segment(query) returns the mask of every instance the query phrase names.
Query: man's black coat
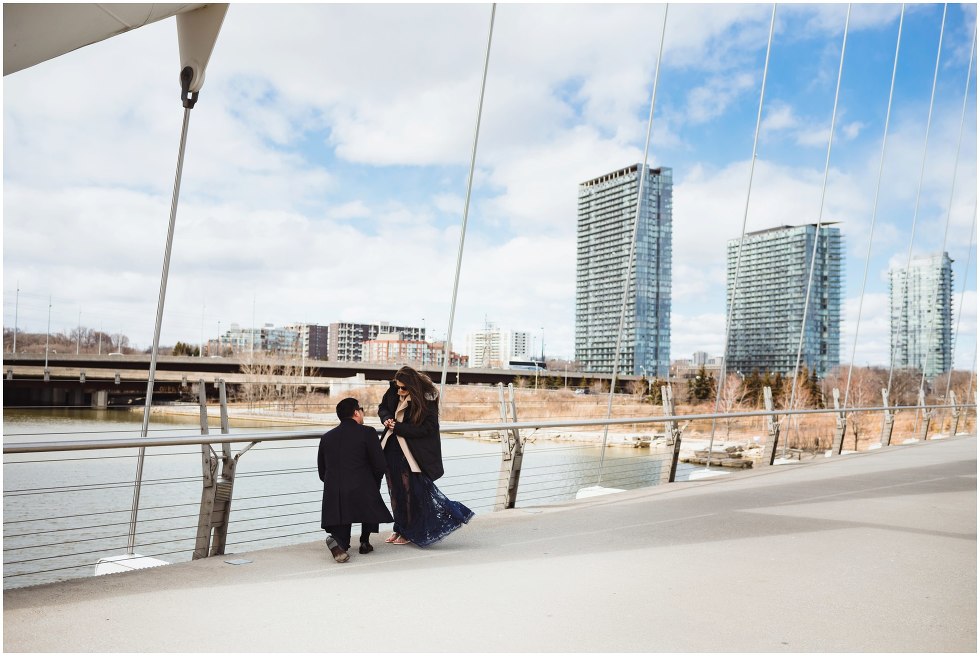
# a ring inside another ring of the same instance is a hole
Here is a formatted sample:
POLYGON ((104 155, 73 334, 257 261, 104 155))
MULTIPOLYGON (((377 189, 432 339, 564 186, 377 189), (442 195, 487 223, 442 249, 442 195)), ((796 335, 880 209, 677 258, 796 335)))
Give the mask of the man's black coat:
POLYGON ((385 470, 385 461, 376 429, 359 424, 352 418, 342 420, 338 426, 324 434, 320 441, 317 460, 319 476, 324 485, 321 518, 321 528, 356 523, 390 523, 393 519, 380 493, 380 483, 385 470))

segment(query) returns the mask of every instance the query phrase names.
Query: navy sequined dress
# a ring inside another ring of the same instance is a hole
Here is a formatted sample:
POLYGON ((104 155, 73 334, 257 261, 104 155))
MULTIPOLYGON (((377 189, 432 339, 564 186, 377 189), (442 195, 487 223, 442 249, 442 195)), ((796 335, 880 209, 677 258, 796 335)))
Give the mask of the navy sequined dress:
POLYGON ((394 522, 393 530, 420 547, 428 546, 442 539, 469 521, 475 513, 462 503, 448 499, 425 473, 412 473, 397 439, 388 439, 384 451, 387 467, 386 477, 394 522))

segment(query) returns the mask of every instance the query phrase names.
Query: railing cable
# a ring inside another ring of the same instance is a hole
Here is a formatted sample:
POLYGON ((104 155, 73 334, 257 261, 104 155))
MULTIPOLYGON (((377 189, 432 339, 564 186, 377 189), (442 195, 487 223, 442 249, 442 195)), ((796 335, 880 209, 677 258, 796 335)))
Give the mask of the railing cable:
MULTIPOLYGON (((664 6, 664 13, 659 50, 653 83, 642 167, 639 172, 636 207, 633 223, 629 254, 624 273, 621 311, 614 354, 608 401, 606 419, 611 417, 618 372, 629 292, 641 211, 645 192, 649 152, 660 72, 662 63, 669 4, 667 2, 664 6)), ((601 484, 603 463, 608 433, 608 423, 603 430, 602 451, 598 470, 597 485, 601 484)), ((636 331, 635 325, 637 318, 634 311, 634 335, 636 331)))
POLYGON ((451 350, 451 344, 457 299, 466 230, 472 189, 484 100, 491 48, 496 7, 496 2, 492 6, 485 56, 483 72, 473 144, 461 227, 448 326, 443 357, 443 364, 441 376, 439 405, 443 403, 451 350))
POLYGON ((888 131, 893 103, 895 84, 906 4, 902 3, 897 35, 894 59, 884 127, 878 173, 874 197, 871 221, 868 240, 868 246, 864 269, 863 278, 856 319, 854 339, 845 387, 843 408, 845 411, 848 405, 849 393, 856 354, 859 332, 862 316, 864 298, 866 290, 878 209, 879 198, 888 137, 888 131))
MULTIPOLYGON (((772 10, 764 67, 760 90, 760 95, 750 165, 749 177, 738 249, 731 295, 726 323, 725 339, 720 371, 716 386, 716 394, 714 412, 718 412, 727 373, 727 363, 729 342, 739 281, 740 269, 747 224, 747 219, 751 196, 761 123, 761 119, 764 102, 777 7, 774 2, 772 10)), ((713 448, 716 426, 716 421, 712 420, 709 444, 709 455, 713 448)), ((706 469, 710 468, 710 457, 707 457, 705 465, 706 469)))
MULTIPOLYGON (((807 286, 804 304, 799 342, 788 409, 793 409, 795 402, 798 385, 799 370, 806 331, 807 318, 813 283, 813 277, 819 246, 821 242, 821 230, 830 165, 832 148, 837 116, 839 98, 851 10, 851 5, 849 2, 845 21, 837 82, 825 163, 825 169, 818 215, 814 235, 814 240, 811 255, 807 286)), ((782 455, 786 455, 789 441, 787 437, 782 446, 782 455)), ((830 245, 828 236, 828 250, 830 245)), ((815 367, 815 362, 810 364, 815 367)))
MULTIPOLYGON (((886 390, 890 397, 897 354, 898 342, 905 343, 906 360, 909 360, 908 335, 908 329, 903 329, 902 325, 906 315, 909 276, 922 188, 926 165, 926 160, 933 113, 935 102, 935 95, 942 49, 948 5, 944 2, 944 7, 940 31, 929 106, 922 158, 911 227, 908 251, 902 285, 903 291, 902 296, 903 302, 899 304, 899 315, 897 319, 897 330, 893 328, 894 338, 891 345, 891 359, 886 390)), ((896 322, 896 318, 892 317, 892 322, 896 322)))
MULTIPOLYGON (((920 395, 924 388, 926 374, 929 364, 929 357, 932 351, 932 343, 938 316, 944 309, 947 302, 951 302, 952 292, 952 279, 948 292, 943 294, 943 275, 947 240, 955 194, 956 183, 966 115, 972 78, 977 32, 977 27, 975 22, 973 38, 971 44, 971 53, 966 80, 958 139, 954 163, 949 202, 947 206, 947 213, 942 243, 939 253, 940 263, 940 271, 936 278, 936 290, 933 297, 928 297, 931 302, 934 298, 937 304, 930 317, 928 335, 925 345, 925 353, 919 387, 920 395), (944 294, 941 301, 939 295, 944 294)), ((948 370, 951 376, 954 354, 950 344, 950 361, 942 364, 948 366, 948 370)))
MULTIPOLYGON (((955 350, 958 342, 958 338, 968 284, 972 261, 974 239, 976 234, 977 212, 977 202, 975 201, 970 239, 967 243, 967 257, 963 275, 963 284, 956 325, 952 340, 951 351, 955 356, 955 350)), ((946 387, 943 398, 944 401, 948 402, 953 370, 951 366, 947 379, 946 387)), ((969 402, 968 396, 962 401, 969 402)), ((972 372, 970 386, 972 387, 972 372)))

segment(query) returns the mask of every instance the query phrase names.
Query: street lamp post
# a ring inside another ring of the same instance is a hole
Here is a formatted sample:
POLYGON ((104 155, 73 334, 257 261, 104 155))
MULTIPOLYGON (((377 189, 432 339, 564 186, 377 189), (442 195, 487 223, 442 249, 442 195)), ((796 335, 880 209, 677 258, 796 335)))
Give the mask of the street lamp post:
POLYGON ((51 299, 49 295, 49 303, 48 314, 47 327, 45 347, 45 363, 44 368, 46 372, 48 368, 48 352, 49 346, 50 328, 51 306, 51 299))
POLYGON ((14 329, 12 350, 15 355, 16 353, 17 336, 18 328, 18 321, 19 299, 19 281, 18 281, 16 290, 15 303, 15 316, 14 329))

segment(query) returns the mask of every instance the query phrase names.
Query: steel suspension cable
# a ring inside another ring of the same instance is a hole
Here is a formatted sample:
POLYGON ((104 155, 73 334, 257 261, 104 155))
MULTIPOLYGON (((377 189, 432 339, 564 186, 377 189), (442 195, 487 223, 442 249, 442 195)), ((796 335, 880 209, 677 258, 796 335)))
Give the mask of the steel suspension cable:
MULTIPOLYGON (((141 432, 141 437, 147 437, 148 433, 163 316, 174 236, 177 211, 188 132, 190 113, 198 97, 198 92, 187 93, 193 74, 191 67, 185 67, 181 72, 184 112, 178 152, 177 166, 170 213, 156 314, 141 432)), ((136 527, 145 455, 145 446, 140 446, 138 452, 127 552, 131 556, 134 552, 136 527)))
MULTIPOLYGON (((748 184, 741 231, 736 259, 735 271, 726 325, 724 348, 719 376, 716 386, 716 395, 714 409, 714 413, 718 413, 721 397, 727 374, 727 363, 729 342, 740 273, 740 269, 747 224, 747 219, 753 183, 762 115, 775 21, 777 4, 773 3, 764 67, 760 91, 760 96, 751 157, 748 184)), ((713 448, 716 426, 716 420, 712 419, 708 453, 705 464, 706 469, 710 469, 710 454, 713 448)))
MULTIPOLYGON (((893 379, 896 357, 896 344, 901 336, 901 327, 907 305, 908 285, 909 272, 916 229, 917 219, 926 164, 926 158, 935 101, 935 94, 943 42, 948 5, 944 4, 943 13, 939 37, 926 129, 924 146, 919 179, 914 207, 908 251, 903 281, 903 291, 902 298, 907 300, 899 306, 898 329, 898 335, 891 346, 891 359, 886 390, 890 396, 893 379)), ((904 340, 907 344, 907 334, 904 340)))
MULTIPOLYGON (((955 356, 955 349, 958 341, 958 337, 969 276, 972 259, 974 238, 976 234, 977 204, 975 199, 975 204, 970 238, 967 244, 967 258, 963 276, 963 288, 961 294, 961 299, 958 310, 958 314, 956 326, 952 342, 951 351, 955 356)), ((952 374, 953 370, 951 366, 944 395, 944 402, 948 402, 951 385, 952 374)), ((967 397, 963 402, 969 402, 967 397)))
POLYGON ((492 6, 484 63, 478 109, 470 162, 458 250, 446 341, 444 346, 443 361, 439 394, 439 404, 443 402, 451 350, 450 347, 452 336, 465 238, 474 174, 479 136, 489 63, 496 7, 495 2, 492 6))
MULTIPOLYGON (((802 318, 800 336, 789 405, 790 410, 794 409, 795 398, 798 386, 799 369, 802 353, 805 334, 808 309, 812 288, 813 277, 819 244, 821 240, 820 236, 830 165, 833 140, 836 122, 839 98, 851 10, 851 6, 849 2, 845 21, 838 74, 825 165, 824 177, 812 251, 802 318)), ((783 442, 782 452, 785 457, 787 451, 788 439, 783 442)))
MULTIPOLYGON (((634 216, 629 254, 624 274, 623 297, 612 370, 606 418, 610 418, 617 379, 627 305, 629 296, 630 279, 634 261, 639 222, 647 174, 648 159, 656 100, 663 54, 669 6, 668 2, 664 7, 664 13, 659 50, 654 79, 646 134, 642 167, 639 172, 636 209, 634 216)), ((607 423, 604 428, 597 483, 601 484, 603 466, 609 427, 607 423)), ((634 333, 636 317, 634 312, 634 333)))
MULTIPOLYGON (((954 164, 950 195, 947 207, 947 214, 942 243, 940 250, 940 262, 942 267, 943 257, 945 253, 955 193, 956 183, 966 115, 973 69, 976 40, 976 25, 975 23, 973 39, 971 43, 971 55, 967 73, 956 153, 954 159, 954 164)), ((931 350, 931 344, 934 334, 936 321, 941 304, 930 318, 928 336, 926 342, 926 348, 919 388, 919 393, 923 391, 931 350)), ((942 285, 942 268, 936 280, 936 298, 941 293, 942 285)), ((953 354, 951 349, 949 366, 950 378, 952 371, 952 358, 953 354)), ((953 292, 950 287, 950 297, 953 292)))
POLYGON ((893 103, 895 84, 902 32, 904 16, 906 6, 903 2, 901 10, 888 100, 883 135, 878 174, 874 197, 873 206, 863 278, 855 328, 854 339, 845 388, 843 404, 843 410, 847 408, 854 364, 863 309, 863 301, 866 290, 878 209, 878 205, 888 136, 888 131, 893 103))

